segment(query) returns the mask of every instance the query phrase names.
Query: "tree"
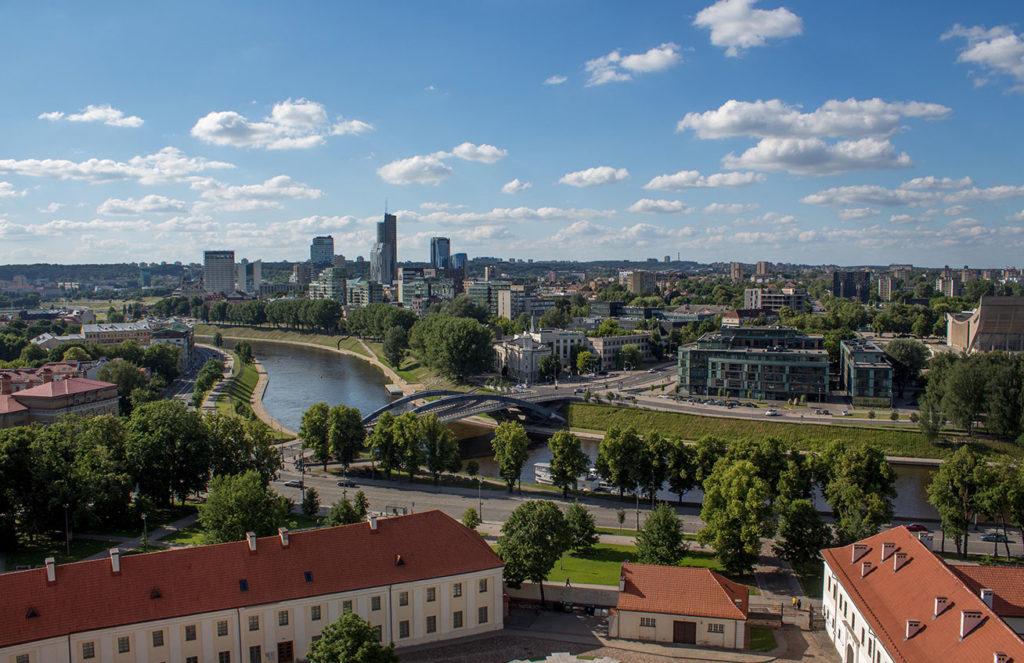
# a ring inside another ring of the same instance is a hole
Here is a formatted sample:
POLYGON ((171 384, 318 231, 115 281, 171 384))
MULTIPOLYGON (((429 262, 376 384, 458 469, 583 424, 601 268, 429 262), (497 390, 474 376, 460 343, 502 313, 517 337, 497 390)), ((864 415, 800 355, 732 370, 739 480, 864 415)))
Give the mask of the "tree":
POLYGON ((576 553, 592 548, 599 541, 594 517, 585 506, 578 501, 574 501, 567 509, 565 516, 569 539, 569 549, 576 553))
POLYGON ((529 439, 523 426, 517 422, 505 422, 496 427, 492 440, 492 448, 495 460, 498 465, 499 475, 506 483, 509 492, 512 492, 516 482, 519 478, 524 464, 528 456, 529 439))
POLYGON ((984 466, 978 455, 969 447, 963 446, 943 462, 935 473, 927 489, 929 501, 939 513, 942 525, 944 536, 953 535, 957 552, 966 558, 969 534, 969 526, 974 516, 978 512, 984 479, 984 466))
POLYGON ((382 645, 378 640, 376 627, 353 612, 342 615, 337 621, 324 628, 319 639, 312 642, 307 652, 306 659, 311 663, 398 663, 399 659, 392 643, 387 646, 382 645))
POLYGON ((373 461, 385 472, 386 478, 390 479, 391 472, 400 466, 399 454, 394 435, 395 416, 389 412, 385 412, 379 416, 367 441, 373 461))
POLYGON ((633 370, 640 368, 643 363, 643 354, 635 344, 628 344, 623 346, 619 354, 618 360, 625 369, 627 367, 633 370))
POLYGON ((253 363, 253 357, 251 345, 246 341, 239 341, 234 347, 234 351, 235 353, 243 364, 249 364, 253 363))
POLYGON ((724 460, 717 464, 711 474, 704 482, 705 495, 701 515, 705 527, 698 532, 698 540, 703 544, 712 546, 726 571, 730 573, 748 573, 760 557, 761 545, 760 538, 771 529, 770 486, 758 475, 757 468, 748 460, 730 461, 724 460))
POLYGON ((636 456, 634 464, 635 479, 638 487, 644 490, 653 504, 657 490, 664 484, 667 474, 667 458, 669 451, 670 444, 658 431, 651 431, 643 439, 639 449, 640 453, 636 456))
POLYGON ((874 446, 846 447, 835 441, 817 461, 818 471, 826 498, 833 510, 835 518, 835 533, 839 545, 845 545, 877 533, 880 527, 892 520, 896 474, 882 452, 874 446))
POLYGON ((327 442, 332 456, 337 459, 346 471, 351 463, 357 458, 364 446, 366 435, 365 428, 362 423, 360 411, 356 408, 340 404, 329 409, 327 420, 327 442))
POLYGON ((440 473, 445 471, 456 472, 461 468, 461 457, 459 447, 453 432, 447 427, 433 414, 427 414, 419 419, 426 467, 431 474, 435 485, 439 482, 440 473))
POLYGON ((87 361, 91 360, 91 356, 81 346, 71 346, 62 354, 62 361, 87 361))
POLYGON ((687 445, 681 438, 676 437, 669 440, 666 459, 667 478, 669 490, 677 494, 681 505, 684 494, 693 488, 696 483, 696 455, 693 449, 687 445))
POLYGON ((358 489, 353 500, 353 508, 359 520, 365 520, 369 512, 369 503, 366 495, 364 491, 358 489))
POLYGON ((458 318, 467 318, 472 319, 480 323, 486 322, 490 316, 488 310, 473 299, 467 293, 461 293, 453 299, 444 303, 441 310, 442 314, 458 318))
POLYGON ((330 428, 329 416, 330 408, 326 402, 316 402, 303 413, 300 425, 299 434, 303 449, 313 449, 313 457, 318 463, 322 463, 325 471, 331 456, 331 449, 328 435, 330 428))
POLYGON ((178 346, 167 343, 153 343, 143 351, 141 365, 162 378, 168 383, 174 380, 179 374, 178 366, 180 351, 178 346))
POLYGON ((469 529, 475 530, 480 525, 481 521, 479 516, 475 508, 469 507, 464 513, 461 519, 462 524, 469 529))
POLYGON ((404 327, 396 325, 388 329, 384 337, 382 349, 387 362, 395 368, 399 368, 409 346, 407 330, 404 327))
POLYGON ((518 587, 526 580, 538 583, 540 587, 541 603, 545 602, 543 582, 554 565, 569 546, 566 522, 562 513, 554 503, 548 500, 532 500, 523 503, 514 510, 502 527, 497 549, 498 554, 505 563, 504 577, 511 587, 518 587))
POLYGON ((418 357, 426 364, 445 377, 458 381, 489 369, 493 362, 492 336, 490 330, 474 319, 438 314, 429 314, 416 322, 409 334, 409 344, 418 357))
POLYGON ((215 347, 223 347, 223 337, 220 331, 214 333, 213 338, 213 343, 215 347))
POLYGON ((717 461, 726 454, 727 448, 724 441, 711 435, 705 435, 698 439, 693 449, 694 455, 694 481, 701 486, 711 474, 717 461))
POLYGON ((898 396, 902 399, 905 386, 910 383, 916 381, 922 369, 926 367, 928 356, 928 348, 922 343, 914 339, 899 338, 894 340, 885 346, 885 354, 889 356, 893 364, 894 382, 898 390, 898 396))
POLYGON ((188 494, 205 489, 210 476, 211 448, 206 427, 197 413, 188 411, 179 400, 165 400, 145 404, 134 410, 126 425, 125 453, 128 466, 133 478, 139 485, 142 492, 159 502, 166 503, 175 496, 183 503, 188 494))
POLYGON ((946 390, 942 402, 943 410, 952 422, 965 429, 973 437, 974 425, 981 413, 985 411, 986 385, 986 376, 978 362, 967 359, 963 359, 954 364, 946 378, 946 390))
POLYGON ((105 364, 98 372, 96 377, 100 380, 117 384, 119 399, 119 410, 122 415, 129 415, 132 409, 130 397, 134 390, 145 385, 147 381, 145 376, 138 366, 122 359, 115 359, 105 364))
POLYGON ((583 350, 578 353, 576 359, 576 367, 580 375, 591 373, 595 370, 597 363, 597 357, 589 351, 583 350))
POLYGON ((561 362, 557 355, 552 354, 546 356, 541 359, 538 365, 539 372, 542 379, 553 380, 557 378, 561 371, 561 362))
POLYGON ((589 467, 590 458, 582 449, 582 445, 580 439, 568 430, 559 430, 548 440, 548 447, 551 454, 551 467, 552 483, 562 489, 563 497, 567 497, 570 488, 575 487, 577 478, 586 473, 589 467))
POLYGON ((978 495, 978 502, 979 510, 987 515, 999 525, 1005 538, 1004 543, 1007 558, 1010 558, 1008 526, 1013 522, 1013 515, 1015 496, 1020 490, 1018 483, 1019 465, 1012 460, 1005 457, 980 468, 980 491, 978 495))
POLYGON ((312 517, 316 516, 318 514, 320 507, 320 503, 318 494, 315 488, 309 487, 305 489, 301 506, 302 513, 307 516, 312 517))
POLYGON ((411 483, 423 461, 424 452, 422 440, 422 428, 417 415, 412 412, 405 412, 394 419, 392 429, 398 462, 398 467, 407 473, 411 483))
POLYGON ((817 559, 819 551, 831 544, 831 533, 809 499, 798 499, 787 503, 782 508, 779 519, 777 540, 773 545, 773 550, 776 555, 795 565, 806 564, 817 559))
POLYGON ((333 504, 329 509, 327 515, 327 525, 331 526, 335 526, 351 524, 362 522, 365 516, 360 516, 357 510, 354 506, 351 501, 346 498, 342 498, 333 504))
POLYGON ((211 471, 213 475, 238 474, 251 469, 258 472, 266 484, 275 479, 282 466, 282 455, 280 449, 274 446, 272 431, 259 420, 245 421, 233 416, 216 413, 212 413, 203 419, 209 435, 211 450, 211 471))
POLYGON ((941 403, 933 396, 926 393, 924 396, 919 399, 919 415, 918 424, 922 433, 929 442, 934 442, 940 434, 942 428, 946 423, 946 417, 941 407, 941 403))
POLYGON ((672 508, 665 504, 659 504, 644 523, 636 537, 638 563, 671 566, 677 565, 685 552, 684 541, 681 523, 672 508))
POLYGON ((264 485, 257 472, 249 471, 240 475, 215 477, 210 483, 206 503, 200 507, 199 521, 203 528, 205 542, 218 543, 245 539, 247 531, 253 531, 259 536, 266 536, 275 533, 285 522, 289 513, 289 502, 285 497, 276 495, 271 488, 264 485))
POLYGON ((637 484, 637 462, 643 448, 643 443, 637 431, 631 427, 623 430, 615 426, 608 430, 600 443, 596 466, 599 474, 611 484, 619 488, 620 498, 624 495, 625 491, 634 488, 637 484))

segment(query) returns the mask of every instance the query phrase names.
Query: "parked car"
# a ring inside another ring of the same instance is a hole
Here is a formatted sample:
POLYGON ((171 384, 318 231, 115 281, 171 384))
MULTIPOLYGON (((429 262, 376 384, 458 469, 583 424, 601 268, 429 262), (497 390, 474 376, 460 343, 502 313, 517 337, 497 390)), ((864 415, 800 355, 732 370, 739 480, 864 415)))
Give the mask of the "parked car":
POLYGON ((356 487, 357 484, 352 480, 348 478, 344 478, 336 482, 338 487, 356 487))
POLYGON ((772 409, 768 409, 765 413, 765 416, 772 417, 779 416, 779 414, 777 410, 772 409))
POLYGON ((913 532, 927 532, 930 530, 926 526, 919 523, 913 523, 907 526, 908 531, 913 532))
POLYGON ((656 373, 657 371, 657 369, 653 368, 651 368, 646 371, 649 373, 656 373))
POLYGON ((299 488, 303 488, 303 482, 298 479, 293 479, 285 482, 284 485, 286 487, 299 488))
POLYGON ((1008 542, 1004 534, 998 533, 988 533, 981 535, 980 539, 986 542, 1004 543, 1008 542))
POLYGON ((841 415, 842 416, 850 416, 850 415, 849 411, 845 410, 842 410, 841 415))

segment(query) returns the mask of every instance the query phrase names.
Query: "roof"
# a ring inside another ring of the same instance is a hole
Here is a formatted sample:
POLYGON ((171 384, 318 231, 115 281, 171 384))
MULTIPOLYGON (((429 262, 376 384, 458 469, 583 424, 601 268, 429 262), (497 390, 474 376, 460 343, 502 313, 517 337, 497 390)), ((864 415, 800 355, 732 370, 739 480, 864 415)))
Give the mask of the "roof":
POLYGON ((1024 566, 986 566, 950 564, 950 568, 975 594, 979 594, 982 587, 994 590, 993 610, 1001 617, 1024 618, 1024 566))
POLYGON ((622 610, 740 620, 747 619, 749 591, 747 587, 730 581, 717 573, 705 568, 661 566, 629 563, 622 563, 622 574, 626 583, 618 595, 617 610, 622 610))
POLYGON ((17 401, 10 395, 0 395, 0 415, 5 415, 28 410, 28 408, 17 401))
POLYGON ((1024 643, 943 560, 932 552, 902 525, 858 542, 866 545, 866 552, 852 563, 852 545, 822 550, 823 558, 883 646, 897 662, 956 661, 960 663, 991 663, 994 651, 1004 652, 1014 661, 1024 661, 1024 643), (980 611, 984 620, 961 640, 960 635, 961 614, 963 610, 980 611), (883 542, 894 543, 895 551, 909 554, 906 563, 895 573, 893 555, 883 561, 880 556, 883 542), (907 619, 919 619, 924 627, 910 639, 905 639, 907 619), (936 596, 948 597, 949 605, 942 613, 933 619, 936 596), (863 561, 871 561, 875 568, 864 577, 860 575, 863 561))
POLYGON ((15 395, 19 398, 26 397, 54 397, 71 395, 90 392, 117 386, 113 383, 85 378, 68 378, 61 380, 50 381, 31 388, 20 391, 15 395))
POLYGON ((209 612, 501 568, 501 560, 478 534, 439 511, 429 511, 379 520, 375 531, 366 523, 289 533, 287 548, 277 536, 258 538, 255 552, 250 552, 247 542, 243 541, 120 557, 120 573, 114 575, 109 558, 56 566, 56 582, 47 584, 45 567, 0 575, 0 647, 91 630, 209 612), (243 578, 249 584, 246 592, 239 588, 243 578), (401 555, 402 565, 395 565, 396 555, 401 555), (39 616, 26 617, 32 608, 39 616), (312 581, 305 581, 305 572, 310 572, 312 581))

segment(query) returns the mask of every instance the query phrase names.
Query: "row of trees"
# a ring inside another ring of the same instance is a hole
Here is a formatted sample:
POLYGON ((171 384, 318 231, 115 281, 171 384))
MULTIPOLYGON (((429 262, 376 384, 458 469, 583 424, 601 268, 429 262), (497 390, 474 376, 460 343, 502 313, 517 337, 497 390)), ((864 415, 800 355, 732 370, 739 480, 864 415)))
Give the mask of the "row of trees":
POLYGON ((925 394, 919 401, 920 411, 919 423, 924 434, 930 439, 936 439, 943 425, 948 421, 973 435, 977 426, 981 425, 991 434, 1024 442, 1024 357, 997 352, 962 356, 948 353, 937 356, 931 361, 925 394))

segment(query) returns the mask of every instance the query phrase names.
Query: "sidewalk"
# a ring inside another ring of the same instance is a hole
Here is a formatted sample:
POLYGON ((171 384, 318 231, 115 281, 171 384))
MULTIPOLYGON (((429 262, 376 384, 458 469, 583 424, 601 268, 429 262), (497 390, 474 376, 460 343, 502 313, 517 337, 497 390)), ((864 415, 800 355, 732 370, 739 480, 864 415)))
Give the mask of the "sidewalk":
MULTIPOLYGON (((164 537, 194 524, 198 519, 198 514, 193 514, 157 528, 148 533, 148 546, 162 548, 172 547, 174 544, 166 544, 159 541, 164 537)), ((126 552, 143 546, 142 537, 115 537, 95 535, 81 535, 80 538, 111 539, 115 540, 119 549, 126 552)), ((79 561, 85 561, 109 558, 109 551, 103 551, 79 561)))

